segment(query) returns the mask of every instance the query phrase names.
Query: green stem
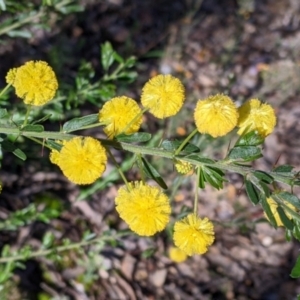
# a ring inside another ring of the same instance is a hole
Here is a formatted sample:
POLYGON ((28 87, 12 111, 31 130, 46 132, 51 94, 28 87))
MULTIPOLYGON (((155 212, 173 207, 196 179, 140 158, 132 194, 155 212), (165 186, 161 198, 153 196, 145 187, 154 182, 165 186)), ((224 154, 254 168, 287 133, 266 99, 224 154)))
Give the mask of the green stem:
POLYGON ((126 186, 128 190, 131 190, 130 186, 121 168, 115 159, 110 150, 107 146, 106 149, 109 155, 113 161, 114 164, 118 171, 126 186))
POLYGON ((113 235, 107 236, 101 236, 101 237, 86 241, 82 241, 80 242, 67 245, 59 246, 51 249, 39 250, 26 255, 20 254, 8 257, 4 257, 0 258, 0 263, 5 263, 22 260, 28 260, 28 259, 42 256, 46 256, 50 254, 57 253, 74 249, 93 244, 100 242, 111 241, 111 240, 115 241, 116 240, 122 236, 126 234, 123 233, 119 233, 112 236, 113 235))
POLYGON ((25 127, 27 125, 28 119, 32 106, 30 104, 29 106, 28 104, 27 109, 24 121, 23 123, 23 127, 25 127))
POLYGON ((5 93, 9 88, 11 85, 12 84, 7 84, 5 88, 0 92, 0 97, 5 94, 5 93))
POLYGON ((43 142, 33 137, 26 137, 29 139, 37 143, 38 144, 42 145, 42 146, 47 148, 51 150, 53 150, 53 148, 52 148, 43 141, 43 142))
POLYGON ((198 131, 198 129, 195 129, 194 131, 190 133, 187 137, 182 143, 176 150, 174 154, 175 156, 178 155, 185 146, 190 140, 198 131))
MULTIPOLYGON (((135 154, 155 156, 168 159, 174 159, 174 152, 159 148, 153 148, 145 146, 135 145, 123 142, 119 142, 111 140, 102 139, 98 139, 104 146, 111 147, 122 150, 130 152, 135 154)), ((189 162, 195 166, 209 166, 221 169, 221 170, 233 172, 240 174, 244 176, 255 171, 255 170, 250 167, 238 165, 233 162, 228 161, 224 160, 209 162, 199 161, 195 158, 183 157, 178 158, 183 161, 189 162)), ((62 140, 69 140, 77 136, 75 135, 59 132, 51 132, 47 131, 41 132, 25 131, 20 129, 16 127, 4 127, 3 124, 0 128, 0 134, 4 134, 9 135, 9 134, 25 136, 26 137, 33 137, 45 139, 62 140)), ((282 173, 272 172, 268 173, 277 181, 289 185, 291 185, 294 178, 289 174, 286 175, 282 173)), ((197 158, 208 158, 197 154, 197 158)))
POLYGON ((195 190, 194 205, 194 215, 197 216, 198 214, 198 186, 200 178, 200 170, 201 172, 199 165, 197 168, 197 181, 195 186, 195 190))

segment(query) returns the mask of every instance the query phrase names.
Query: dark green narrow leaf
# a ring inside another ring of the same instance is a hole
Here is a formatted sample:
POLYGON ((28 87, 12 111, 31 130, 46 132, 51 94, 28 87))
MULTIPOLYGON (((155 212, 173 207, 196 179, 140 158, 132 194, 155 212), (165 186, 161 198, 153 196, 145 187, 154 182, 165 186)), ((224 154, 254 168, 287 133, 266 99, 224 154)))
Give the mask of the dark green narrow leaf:
POLYGON ((287 242, 290 242, 292 240, 293 234, 291 230, 287 229, 286 228, 285 234, 285 238, 287 242))
POLYGON ((36 124, 36 125, 29 124, 25 126, 22 129, 22 131, 33 132, 42 132, 44 131, 44 127, 41 125, 36 124))
POLYGON ((166 184, 163 179, 158 172, 146 159, 142 157, 143 167, 144 170, 146 175, 150 178, 151 178, 156 181, 159 186, 164 189, 166 189, 168 188, 166 184))
POLYGON ((295 223, 292 233, 295 239, 298 239, 296 240, 300 241, 300 223, 296 221, 295 222, 295 223))
POLYGON ((255 187, 250 181, 246 180, 245 179, 245 184, 246 192, 249 198, 254 205, 258 204, 259 202, 259 198, 258 193, 255 187))
POLYGON ((125 142, 130 143, 137 142, 146 142, 150 140, 152 136, 151 135, 150 133, 142 132, 138 132, 130 135, 122 134, 116 136, 116 140, 120 142, 125 142))
POLYGON ((204 173, 201 167, 200 169, 199 184, 199 188, 204 189, 205 187, 205 182, 204 173))
POLYGON ((290 277, 295 278, 299 278, 300 276, 300 256, 298 256, 296 263, 291 272, 290 277))
MULTIPOLYGON (((219 190, 221 188, 223 188, 223 181, 226 181, 219 172, 218 172, 214 169, 206 167, 203 167, 203 170, 205 181, 209 183, 214 187, 219 190)), ((218 171, 222 172, 221 170, 218 171)))
POLYGON ((18 149, 15 149, 12 153, 19 158, 24 161, 28 158, 27 157, 26 155, 21 149, 17 148, 18 149))
POLYGON ((273 169, 273 172, 278 172, 287 173, 292 171, 294 167, 290 165, 282 165, 280 166, 279 166, 273 169))
POLYGON ((258 178, 266 183, 270 184, 271 183, 274 181, 274 178, 267 173, 263 171, 261 171, 257 170, 259 171, 254 171, 252 174, 258 178))
POLYGON ((288 229, 292 230, 294 226, 293 222, 287 217, 284 211, 281 206, 278 206, 277 209, 277 211, 282 222, 284 226, 288 229))
POLYGON ((79 130, 83 127, 99 122, 99 115, 97 114, 92 114, 90 115, 78 118, 75 118, 71 120, 66 122, 63 126, 63 131, 68 133, 74 131, 79 130))
POLYGON ((62 144, 60 144, 51 140, 47 140, 47 144, 53 149, 58 150, 56 151, 60 151, 62 147, 62 144))
POLYGON ((267 215, 269 221, 276 229, 277 227, 277 223, 274 216, 268 203, 265 196, 261 194, 260 193, 259 198, 260 198, 263 209, 267 215))

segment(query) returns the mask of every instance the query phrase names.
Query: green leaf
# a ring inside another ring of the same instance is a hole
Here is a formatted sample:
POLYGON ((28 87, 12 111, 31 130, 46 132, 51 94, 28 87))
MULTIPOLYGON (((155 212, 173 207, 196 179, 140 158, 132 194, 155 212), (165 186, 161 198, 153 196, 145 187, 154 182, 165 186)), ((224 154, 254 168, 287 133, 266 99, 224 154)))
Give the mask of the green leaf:
POLYGON ((258 178, 252 174, 248 174, 246 177, 247 180, 251 181, 251 182, 256 188, 258 192, 258 194, 263 194, 264 196, 269 197, 270 195, 270 190, 266 184, 258 178))
POLYGON ((288 192, 284 191, 277 194, 274 194, 274 196, 280 198, 278 199, 284 200, 290 203, 298 209, 300 210, 300 199, 296 196, 288 192))
POLYGON ((205 178, 204 173, 202 169, 203 168, 200 168, 199 181, 199 188, 204 189, 205 187, 205 178))
POLYGON ((215 168, 206 167, 202 166, 201 168, 203 172, 205 181, 209 183, 214 187, 219 190, 219 189, 223 188, 223 181, 225 181, 227 180, 223 178, 224 173, 222 171, 215 168))
POLYGON ((25 126, 22 129, 22 131, 33 132, 42 132, 44 131, 44 127, 43 126, 38 124, 36 125, 29 124, 25 126))
POLYGON ((252 174, 262 181, 268 184, 272 183, 274 180, 274 178, 267 173, 263 171, 254 171, 252 174))
MULTIPOLYGON (((169 151, 174 151, 179 148, 182 143, 182 141, 174 140, 175 141, 165 140, 161 143, 161 147, 166 150, 169 151)), ((182 150, 182 152, 189 153, 200 152, 200 149, 196 146, 190 143, 187 143, 182 150)))
POLYGON ((292 233, 296 240, 297 239, 299 242, 300 240, 300 223, 296 221, 295 220, 295 225, 293 229, 292 233))
POLYGON ((22 149, 16 148, 12 153, 20 159, 24 161, 28 158, 27 157, 26 154, 21 150, 22 149))
POLYGON ((288 229, 292 230, 294 226, 293 222, 287 217, 284 211, 281 206, 278 206, 277 209, 277 211, 284 226, 288 229))
POLYGON ((204 157, 199 156, 194 154, 186 156, 186 158, 191 159, 204 164, 214 164, 215 162, 214 160, 204 157))
POLYGON ((241 159, 244 161, 252 161, 261 157, 262 157, 261 149, 255 146, 239 146, 231 149, 228 156, 231 159, 236 160, 241 159))
POLYGON ((62 148, 62 144, 60 144, 51 140, 47 140, 47 143, 51 148, 60 152, 61 148, 62 148))
POLYGON ((55 238, 54 234, 50 231, 48 231, 43 237, 42 242, 43 248, 46 249, 51 247, 52 246, 55 239, 55 238))
POLYGON ((290 165, 282 165, 280 166, 279 166, 273 169, 273 172, 275 172, 288 173, 292 171, 294 167, 290 165))
POLYGON ((262 136, 258 135, 256 131, 252 131, 246 134, 241 136, 236 143, 235 146, 256 146, 260 145, 264 142, 264 138, 262 136))
POLYGON ((41 123, 49 119, 50 117, 51 119, 52 114, 48 114, 42 118, 37 120, 37 121, 32 122, 32 125, 39 123, 41 123))
POLYGON ((298 256, 296 263, 291 272, 290 277, 295 278, 299 278, 300 276, 300 256, 298 256))
POLYGON ((151 135, 150 133, 142 132, 138 132, 130 135, 122 134, 121 134, 115 137, 117 141, 122 142, 132 143, 134 142, 138 143, 139 142, 146 142, 150 140, 152 136, 151 135))
POLYGON ((159 186, 164 189, 166 189, 168 188, 166 184, 163 179, 158 172, 146 159, 142 157, 143 169, 144 170, 146 175, 150 178, 151 178, 156 181, 159 186))
POLYGON ((28 39, 29 38, 33 37, 32 36, 31 32, 26 30, 9 30, 11 31, 7 32, 7 35, 13 38, 19 37, 28 39))
POLYGON ((8 114, 7 109, 0 109, 0 118, 2 118, 8 116, 8 114))
POLYGON ((0 10, 5 11, 6 9, 6 5, 4 0, 0 0, 0 10))
POLYGON ((105 42, 105 43, 101 45, 101 60, 102 66, 105 71, 108 71, 109 67, 113 64, 115 58, 115 54, 111 44, 109 42, 105 42))
POLYGON ((254 205, 258 204, 260 199, 259 200, 259 196, 258 192, 255 187, 250 181, 246 180, 245 179, 245 184, 246 192, 249 198, 254 205))
POLYGON ((289 242, 292 240, 293 235, 291 230, 287 229, 286 228, 285 235, 286 241, 289 242))
POLYGON ((267 216, 270 223, 276 228, 277 228, 277 223, 275 218, 267 201, 265 196, 261 194, 260 193, 259 198, 260 198, 263 209, 265 212, 267 216))
POLYGON ((77 118, 75 118, 67 122, 63 125, 63 131, 68 133, 74 131, 79 130, 86 126, 99 122, 99 115, 97 114, 92 114, 83 117, 77 118))

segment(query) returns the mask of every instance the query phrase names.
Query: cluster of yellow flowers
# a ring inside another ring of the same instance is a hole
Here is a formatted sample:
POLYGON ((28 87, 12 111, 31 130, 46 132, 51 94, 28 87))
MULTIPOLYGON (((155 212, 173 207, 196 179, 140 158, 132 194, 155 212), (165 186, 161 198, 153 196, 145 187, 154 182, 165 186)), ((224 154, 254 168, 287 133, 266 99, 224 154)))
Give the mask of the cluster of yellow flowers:
MULTIPOLYGON (((185 92, 184 87, 180 80, 170 75, 157 75, 146 83, 142 90, 141 100, 144 110, 141 109, 136 101, 125 96, 116 97, 105 103, 99 112, 99 122, 105 126, 104 131, 110 140, 122 133, 127 134, 135 133, 141 128, 143 112, 148 111, 158 118, 163 119, 177 114, 181 108, 185 99, 185 92)), ((194 112, 194 121, 199 132, 214 137, 224 136, 235 128, 239 126, 238 134, 242 135, 250 131, 255 130, 264 137, 272 132, 276 123, 275 113, 271 106, 256 99, 249 100, 238 109, 231 98, 222 94, 218 94, 197 102, 194 112)), ((151 186, 144 182, 131 182, 120 188, 115 201, 117 211, 122 219, 127 223, 131 230, 142 236, 151 236, 165 229, 170 219, 171 209, 168 197, 157 187, 151 186)), ((51 162, 58 165, 66 177, 71 181, 77 184, 91 184, 101 176, 105 170, 107 161, 106 149, 99 141, 91 137, 76 137, 66 141, 58 141, 62 146, 61 151, 53 150, 50 155, 51 162)), ((58 86, 54 71, 45 62, 39 61, 35 62, 31 61, 20 67, 9 71, 6 77, 6 81, 15 88, 17 96, 23 99, 26 104, 40 106, 53 99, 58 86)), ((205 253, 214 240, 214 230, 212 222, 206 218, 201 219, 194 212, 175 223, 173 239, 176 247, 170 252, 178 261, 183 260, 186 255, 201 254, 205 253)), ((189 163, 179 160, 175 160, 175 165, 178 171, 185 174, 191 171, 192 167, 189 163)))

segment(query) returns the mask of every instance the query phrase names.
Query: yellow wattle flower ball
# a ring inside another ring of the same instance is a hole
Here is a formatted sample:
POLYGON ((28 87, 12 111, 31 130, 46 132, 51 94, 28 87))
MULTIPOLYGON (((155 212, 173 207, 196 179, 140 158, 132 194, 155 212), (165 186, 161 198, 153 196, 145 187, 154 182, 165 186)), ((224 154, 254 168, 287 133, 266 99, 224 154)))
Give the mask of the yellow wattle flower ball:
POLYGON ((237 126, 240 127, 237 134, 241 135, 251 131, 256 130, 261 136, 265 137, 269 135, 273 131, 276 124, 276 118, 274 110, 269 104, 262 103, 259 99, 251 99, 246 102, 238 109, 239 113, 239 117, 237 126))
POLYGON ((169 250, 169 258, 173 261, 177 263, 180 263, 186 260, 187 258, 187 254, 183 251, 180 249, 176 247, 171 247, 169 250))
POLYGON ((141 110, 136 101, 132 99, 124 96, 113 98, 105 103, 99 112, 99 122, 103 123, 107 126, 104 129, 104 131, 107 135, 109 139, 111 139, 119 134, 123 133, 128 134, 132 134, 138 131, 141 125, 142 121, 142 117, 141 110))
POLYGON ((226 135, 228 133, 236 127, 238 119, 238 112, 236 107, 234 103, 231 98, 225 95, 221 94, 216 94, 218 95, 211 96, 204 100, 198 100, 194 113, 194 118, 196 126, 199 132, 203 134, 209 134, 214 138, 226 135))
POLYGON ((196 254, 204 254, 208 249, 207 247, 211 245, 214 241, 214 227, 211 221, 207 218, 202 219, 191 213, 181 220, 176 222, 174 226, 174 231, 173 238, 175 246, 176 246, 190 256, 196 254))
POLYGON ((142 89, 141 102, 144 107, 149 109, 149 112, 153 114, 156 118, 163 119, 172 116, 178 113, 182 106, 185 98, 185 90, 183 85, 179 79, 174 77, 171 75, 157 75, 148 81, 142 89))
MULTIPOLYGON (((59 165, 60 155, 60 151, 58 151, 54 149, 52 149, 50 153, 49 160, 50 158, 51 163, 58 165, 59 165)), ((61 141, 59 140, 54 141, 59 144, 63 145, 67 142, 65 140, 61 141)))
POLYGON ((56 163, 61 169, 64 175, 71 181, 77 184, 90 184, 96 181, 102 174, 105 170, 107 161, 106 151, 99 141, 91 137, 75 137, 70 140, 65 142, 59 154, 58 159, 56 163))
POLYGON ((46 62, 42 61, 29 61, 22 66, 15 69, 11 69, 8 73, 6 77, 6 81, 14 87, 18 97, 22 98, 25 104, 36 106, 41 106, 53 99, 58 88, 58 83, 55 74, 50 66, 46 62))
POLYGON ((129 191, 126 186, 119 188, 115 201, 116 205, 116 209, 120 216, 128 225, 130 229, 139 235, 144 236, 151 236, 158 232, 162 231, 166 226, 169 221, 171 210, 168 197, 158 188, 141 182, 133 182, 128 184, 131 186, 129 191))
MULTIPOLYGON (((284 225, 281 220, 281 219, 277 210, 278 205, 277 202, 270 197, 271 198, 267 198, 267 201, 270 207, 272 213, 276 221, 278 227, 279 226, 284 226, 284 225)), ((284 201, 285 206, 286 205, 293 210, 296 211, 296 207, 294 206, 290 203, 286 201, 284 201)), ((286 216, 290 219, 292 219, 292 217, 289 213, 285 211, 286 216)), ((269 220, 266 213, 264 211, 264 214, 267 220, 269 221, 269 220)))
POLYGON ((7 84, 13 85, 14 83, 17 71, 17 68, 13 68, 9 70, 6 76, 6 80, 7 84))
POLYGON ((188 174, 189 172, 193 170, 193 165, 191 163, 181 160, 176 160, 174 164, 175 164, 175 167, 177 171, 178 172, 182 174, 188 174))

